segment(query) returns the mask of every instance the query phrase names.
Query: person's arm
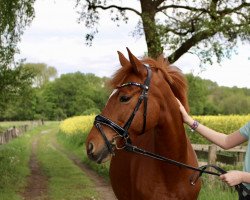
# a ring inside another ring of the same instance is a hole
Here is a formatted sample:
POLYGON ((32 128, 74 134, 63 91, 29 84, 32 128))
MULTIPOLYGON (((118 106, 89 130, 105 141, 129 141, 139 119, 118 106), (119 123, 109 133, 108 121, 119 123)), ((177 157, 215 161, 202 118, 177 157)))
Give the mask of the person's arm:
MULTIPOLYGON (((248 140, 247 139, 247 138, 240 134, 239 130, 236 131, 228 135, 218 132, 207 127, 201 124, 199 124, 197 128, 195 130, 207 139, 213 143, 219 146, 224 149, 229 149, 238 145, 248 140)), ((185 123, 191 127, 194 123, 195 120, 190 116, 188 114, 183 106, 177 98, 180 108, 180 111, 182 115, 184 123, 185 123)))
POLYGON ((196 129, 197 132, 213 143, 217 145, 226 150, 232 148, 241 144, 246 141, 247 141, 246 137, 240 134, 239 130, 227 135, 228 134, 221 133, 211 129, 201 124, 200 123, 196 129))

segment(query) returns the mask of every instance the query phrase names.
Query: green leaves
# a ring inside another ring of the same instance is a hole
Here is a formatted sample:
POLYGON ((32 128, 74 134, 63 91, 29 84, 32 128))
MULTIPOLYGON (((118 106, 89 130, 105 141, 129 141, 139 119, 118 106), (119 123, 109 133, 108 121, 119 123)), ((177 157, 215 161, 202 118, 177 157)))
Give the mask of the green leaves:
POLYGON ((25 28, 25 27, 29 25, 34 17, 34 12, 33 5, 35 0, 1 0, 0 3, 0 71, 3 65, 4 66, 5 66, 11 63, 13 59, 14 54, 18 51, 17 48, 17 44, 20 40, 20 36, 22 35, 25 28))
POLYGON ((61 77, 56 79, 52 82, 45 86, 42 93, 42 97, 47 101, 43 105, 45 114, 49 119, 53 119, 57 118, 55 111, 56 108, 60 108, 63 115, 59 116, 64 118, 82 114, 88 111, 95 110, 100 110, 103 108, 106 101, 108 97, 108 93, 104 86, 106 83, 104 78, 100 78, 92 74, 85 74, 78 72, 74 73, 61 75, 61 77))
POLYGON ((23 67, 20 63, 17 67, 13 68, 4 68, 0 70, 0 116, 3 117, 3 112, 4 112, 6 108, 11 109, 7 107, 9 107, 11 102, 17 103, 17 100, 21 100, 25 95, 26 97, 32 94, 31 89, 32 80, 33 76, 32 72, 28 70, 23 68, 23 67))
POLYGON ((196 77, 191 74, 187 74, 186 77, 188 81, 189 89, 188 94, 190 109, 190 113, 194 115, 218 115, 222 114, 227 115, 234 114, 238 114, 242 115, 250 113, 250 89, 233 87, 234 88, 224 87, 220 87, 215 83, 209 80, 204 80, 198 77, 196 77))
POLYGON ((27 70, 31 71, 33 74, 34 75, 32 81, 34 87, 36 87, 40 88, 45 85, 45 84, 49 82, 50 79, 56 78, 57 74, 57 70, 54 67, 50 66, 45 65, 47 64, 41 63, 28 63, 23 65, 23 67, 27 70))
POLYGON ((28 93, 29 90, 30 92, 31 82, 33 76, 32 72, 23 68, 20 63, 15 63, 13 56, 18 52, 17 45, 24 30, 26 26, 30 24, 34 16, 34 12, 33 5, 35 0, 1 0, 0 3, 0 116, 3 117, 3 113, 7 107, 9 111, 4 113, 7 115, 12 115, 13 111, 11 108, 8 108, 9 104, 11 101, 16 103, 18 98, 20 99, 20 94, 28 93))
POLYGON ((195 52, 203 63, 212 64, 215 60, 220 63, 225 57, 229 58, 236 48, 236 43, 240 40, 250 41, 250 3, 243 1, 237 1, 233 0, 227 1, 220 0, 214 1, 207 0, 197 1, 168 1, 140 0, 140 6, 128 6, 125 1, 118 3, 101 0, 98 1, 94 0, 82 1, 84 0, 77 0, 78 7, 82 6, 80 18, 91 31, 86 37, 86 41, 92 41, 98 32, 98 28, 101 12, 108 10, 111 12, 110 20, 116 23, 123 21, 128 22, 128 13, 132 12, 139 16, 139 22, 134 32, 134 36, 144 33, 148 49, 148 55, 154 58, 161 54, 164 49, 170 62, 173 63, 177 60, 184 54, 188 52, 195 52))

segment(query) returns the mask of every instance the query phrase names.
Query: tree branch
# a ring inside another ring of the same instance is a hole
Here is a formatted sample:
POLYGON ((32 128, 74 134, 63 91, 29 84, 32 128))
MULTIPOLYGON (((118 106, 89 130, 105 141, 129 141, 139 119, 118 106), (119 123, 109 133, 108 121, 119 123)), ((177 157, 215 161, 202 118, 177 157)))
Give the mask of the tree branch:
POLYGON ((204 8, 199 8, 187 6, 177 5, 171 4, 173 5, 169 5, 163 6, 158 8, 157 11, 158 12, 171 8, 178 8, 185 9, 191 11, 198 11, 208 13, 208 10, 204 8))
POLYGON ((219 14, 222 16, 235 12, 241 9, 242 8, 249 6, 250 8, 250 3, 245 2, 243 3, 237 7, 230 9, 232 8, 225 8, 224 10, 220 11, 218 11, 218 15, 219 14))
MULTIPOLYGON (((175 26, 175 28, 170 28, 170 26, 168 26, 164 29, 168 32, 169 31, 175 34, 176 35, 182 36, 186 36, 188 33, 192 33, 196 31, 196 22, 199 21, 199 17, 204 13, 202 12, 194 16, 190 20, 186 22, 188 25, 187 29, 179 27, 175 26), (184 31, 182 30, 184 29, 184 31)), ((175 21, 174 25, 175 24, 177 24, 181 21, 175 19, 175 18, 172 17, 167 15, 167 14, 163 12, 163 14, 164 14, 169 18, 175 21)))
POLYGON ((184 31, 178 31, 175 29, 166 28, 165 30, 168 32, 171 32, 175 34, 175 35, 184 36, 185 36, 189 33, 193 33, 194 31, 194 26, 191 26, 190 28, 184 31))
POLYGON ((87 1, 89 5, 88 8, 89 10, 93 9, 94 10, 100 8, 98 9, 107 10, 113 8, 114 8, 120 11, 127 11, 125 10, 131 11, 140 16, 141 16, 141 13, 134 9, 129 7, 122 7, 115 5, 104 6, 100 5, 95 5, 93 2, 92 4, 89 0, 87 1))
POLYGON ((172 63, 178 60, 184 53, 188 52, 189 49, 197 44, 201 41, 210 37, 216 34, 216 32, 209 30, 205 30, 200 32, 199 32, 191 37, 192 38, 187 39, 177 50, 168 57, 169 62, 172 63))
POLYGON ((165 1, 166 0, 156 0, 155 2, 157 6, 157 7, 165 1))
POLYGON ((248 16, 241 12, 236 12, 238 11, 234 12, 239 15, 240 16, 242 16, 246 21, 248 18, 248 16))

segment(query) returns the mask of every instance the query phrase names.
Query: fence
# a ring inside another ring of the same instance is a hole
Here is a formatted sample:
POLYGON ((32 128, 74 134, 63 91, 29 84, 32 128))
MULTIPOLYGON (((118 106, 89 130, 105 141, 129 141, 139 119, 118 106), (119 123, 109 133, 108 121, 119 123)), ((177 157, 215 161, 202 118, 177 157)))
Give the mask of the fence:
POLYGON ((239 146, 232 148, 228 150, 225 150, 213 144, 211 145, 196 144, 192 144, 193 147, 197 155, 199 160, 204 159, 210 164, 214 164, 217 162, 223 163, 226 164, 235 165, 242 164, 244 160, 244 156, 246 152, 247 148, 246 146, 239 146))
POLYGON ((27 124, 16 127, 15 126, 11 128, 10 128, 3 133, 0 133, 0 145, 8 143, 9 141, 23 134, 28 130, 34 127, 39 125, 43 125, 45 123, 42 121, 33 121, 29 123, 29 125, 27 124))

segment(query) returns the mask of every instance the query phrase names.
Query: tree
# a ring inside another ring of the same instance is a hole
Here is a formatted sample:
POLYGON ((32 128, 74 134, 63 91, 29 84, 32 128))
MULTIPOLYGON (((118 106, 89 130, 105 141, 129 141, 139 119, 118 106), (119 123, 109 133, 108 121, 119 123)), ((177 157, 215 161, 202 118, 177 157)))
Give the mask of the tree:
POLYGON ((17 52, 17 44, 20 40, 20 36, 22 35, 24 30, 27 25, 29 25, 34 17, 34 12, 33 5, 35 1, 36 0, 1 0, 0 3, 0 66, 1 68, 6 67, 12 62, 14 54, 17 52))
MULTIPOLYGON (((28 69, 23 67, 24 66, 20 64, 20 65, 15 68, 16 69, 7 68, 3 70, 0 70, 0 113, 1 119, 5 117, 10 119, 11 118, 17 115, 16 113, 17 109, 24 108, 25 111, 27 111, 26 108, 31 108, 30 102, 31 102, 33 97, 32 86, 33 73, 28 69)), ((23 113, 18 117, 22 117, 25 118, 23 113)))
POLYGON ((168 55, 168 59, 172 63, 179 59, 182 55, 188 52, 194 53, 198 55, 202 61, 212 63, 214 55, 219 63, 224 56, 229 57, 238 40, 250 41, 250 3, 245 0, 227 0, 203 0, 199 1, 177 0, 170 1, 162 0, 139 0, 141 8, 123 6, 125 1, 89 0, 76 0, 77 6, 81 7, 81 11, 80 20, 84 21, 86 26, 92 30, 86 36, 86 41, 91 43, 95 35, 98 31, 97 27, 100 19, 100 11, 109 10, 111 14, 111 20, 115 22, 123 21, 128 22, 129 19, 127 13, 131 12, 137 15, 139 21, 136 31, 139 35, 144 33, 148 49, 148 55, 154 58, 161 54, 164 48, 168 55))
POLYGON ((18 63, 14 62, 14 54, 18 52, 17 45, 24 30, 26 26, 30 24, 34 16, 34 12, 33 5, 35 0, 0 0, 0 116, 4 112, 10 100, 15 100, 23 92, 30 86, 31 77, 33 77, 32 73, 22 68, 22 62, 18 63))
POLYGON ((190 113, 194 115, 201 115, 204 113, 204 109, 206 104, 207 94, 208 96, 208 91, 204 81, 199 77, 196 77, 191 74, 187 74, 186 77, 188 81, 188 87, 189 85, 188 92, 188 97, 190 109, 190 113))
POLYGON ((45 85, 45 84, 49 82, 50 79, 55 78, 56 78, 57 74, 57 70, 54 67, 50 66, 45 65, 47 64, 41 63, 27 63, 23 65, 25 66, 24 67, 28 69, 34 73, 33 84, 34 86, 40 88, 45 85))
POLYGON ((250 90, 246 88, 239 88, 235 87, 231 88, 222 86, 221 87, 215 88, 215 90, 210 91, 209 97, 211 104, 216 105, 218 109, 218 113, 216 114, 248 114, 250 111, 250 98, 249 94, 250 90))
POLYGON ((93 111, 97 111, 102 109, 108 97, 108 93, 104 86, 106 80, 98 77, 92 74, 85 74, 78 72, 74 73, 64 74, 57 78, 52 82, 50 82, 43 88, 40 96, 46 101, 39 100, 44 105, 39 108, 41 115, 45 116, 49 119, 55 119, 69 117, 77 115, 81 115, 85 113, 89 113, 93 111))

